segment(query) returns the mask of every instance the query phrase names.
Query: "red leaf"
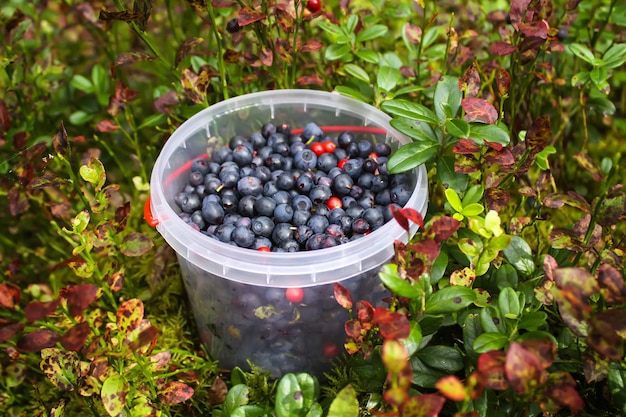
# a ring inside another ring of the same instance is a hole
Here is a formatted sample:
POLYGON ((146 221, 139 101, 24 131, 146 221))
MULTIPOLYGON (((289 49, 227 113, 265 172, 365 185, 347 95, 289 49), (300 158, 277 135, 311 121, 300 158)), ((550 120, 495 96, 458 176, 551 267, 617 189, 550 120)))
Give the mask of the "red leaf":
POLYGON ((516 51, 516 47, 506 42, 502 41, 497 41, 490 47, 489 52, 492 54, 498 56, 504 56, 509 55, 516 51))
POLYGON ((77 316, 83 313, 86 308, 99 297, 99 288, 92 284, 84 283, 61 289, 60 296, 66 299, 71 316, 77 316))
POLYGON ((458 377, 454 375, 449 375, 438 380, 435 386, 445 397, 453 401, 463 401, 466 397, 466 391, 464 385, 458 377))
POLYGON ((508 388, 508 383, 506 379, 504 367, 506 359, 505 354, 501 351, 496 351, 492 351, 481 354, 478 359, 478 371, 485 379, 485 387, 496 390, 504 390, 508 388))
POLYGON ((545 255, 543 264, 543 268, 545 276, 548 280, 553 281, 554 281, 554 273, 558 267, 558 264, 555 258, 554 258, 550 255, 545 255))
POLYGON ((523 21, 530 3, 530 0, 512 0, 509 14, 510 18, 511 24, 517 31, 519 27, 519 24, 523 21))
POLYGON ((424 225, 422 214, 412 208, 402 208, 404 209, 400 209, 400 213, 407 219, 415 223, 421 228, 423 229, 424 225))
POLYGON ((435 240, 431 239, 426 239, 419 241, 415 242, 408 245, 409 249, 417 254, 425 256, 428 262, 432 263, 436 259, 439 254, 440 250, 440 246, 435 240))
POLYGON ((266 15, 264 13, 255 10, 248 6, 246 6, 239 10, 238 19, 238 24, 242 27, 261 20, 265 19, 266 15))
POLYGON ((446 240, 456 232, 460 226, 460 222, 454 218, 445 216, 446 217, 440 217, 434 220, 431 224, 429 228, 430 233, 433 235, 435 242, 439 243, 446 240))
POLYGON ((14 284, 5 282, 0 285, 0 307, 11 309, 15 308, 20 303, 21 299, 21 291, 19 287, 14 284))
POLYGON ((266 66, 271 66, 273 61, 273 54, 271 50, 272 49, 267 48, 263 47, 265 48, 261 48, 259 58, 262 64, 266 66))
POLYGON ((8 131, 11 126, 11 117, 7 106, 5 101, 1 99, 0 100, 0 125, 1 131, 8 131))
POLYGON ((622 304, 626 298, 626 286, 624 282, 624 279, 619 271, 614 267, 607 264, 602 264, 598 270, 598 282, 600 286, 602 294, 608 303, 622 304))
POLYGON ((232 0, 211 0, 211 3, 214 8, 228 8, 232 7, 236 5, 236 1, 232 0))
POLYGON ((548 35, 548 23, 544 20, 539 20, 541 21, 524 22, 519 25, 519 30, 525 35, 531 37, 536 37, 544 39, 547 39, 548 35))
POLYGON ((357 316, 358 320, 362 323, 369 323, 373 321, 374 317, 374 307, 368 301, 360 300, 355 303, 355 308, 357 312, 357 316))
POLYGON ((408 219, 401 213, 400 209, 396 208, 394 205, 390 205, 389 207, 394 218, 403 229, 408 233, 409 231, 409 226, 408 219))
POLYGON ((593 161, 589 155, 582 153, 576 153, 573 157, 576 161, 580 167, 589 172, 594 180, 600 182, 604 177, 604 176, 601 170, 593 161))
POLYGON ((70 351, 78 351, 84 346, 88 336, 90 332, 90 327, 88 322, 82 322, 77 324, 68 330, 64 335, 61 340, 61 345, 65 348, 70 351))
POLYGON ((481 149, 479 145, 474 141, 470 139, 466 138, 462 138, 454 145, 453 150, 455 154, 467 155, 470 154, 479 153, 481 149))
POLYGON ((406 37, 409 41, 411 43, 416 45, 420 43, 422 38, 422 29, 420 26, 414 25, 408 22, 405 26, 405 30, 404 30, 406 37))
POLYGON ((410 332, 410 324, 406 316, 400 313, 392 312, 385 308, 381 307, 376 307, 374 310, 374 323, 379 326, 381 337, 386 340, 404 339, 408 337, 410 332))
POLYGON ((344 328, 346 335, 358 341, 361 337, 361 331, 363 327, 360 321, 356 320, 352 319, 354 320, 349 320, 345 322, 344 328))
POLYGON ((0 344, 5 342, 9 340, 16 334, 20 332, 24 327, 24 323, 8 323, 0 326, 0 344))
POLYGON ((353 302, 352 301, 352 297, 350 291, 338 283, 334 283, 334 295, 335 299, 343 308, 347 310, 351 310, 353 302))
POLYGON ((495 211, 499 212, 508 206, 510 199, 510 195, 508 191, 500 188, 491 188, 486 190, 485 191, 485 198, 488 208, 495 211))
POLYGON ((423 394, 411 397, 400 406, 400 416, 423 417, 437 417, 445 404, 445 398, 436 394, 423 394))
POLYGON ((49 329, 41 329, 25 334, 17 343, 17 348, 23 352, 38 352, 45 348, 53 347, 60 339, 60 335, 54 331, 49 329))
POLYGON ((500 151, 496 152, 490 150, 490 151, 486 152, 485 157, 485 161, 496 164, 504 166, 509 166, 515 163, 515 158, 512 152, 507 148, 505 148, 500 151))
POLYGON ((308 40, 299 48, 299 52, 313 52, 317 51, 321 49, 323 45, 321 42, 314 40, 310 39, 312 40, 308 40))
POLYGON ((534 120, 532 126, 528 130, 525 139, 529 149, 533 149, 537 152, 541 151, 546 145, 552 136, 552 132, 550 126, 550 115, 543 115, 534 120))
POLYGON ((462 83, 466 86, 460 86, 462 91, 466 90, 466 97, 476 97, 480 90, 481 82, 479 73, 475 63, 471 63, 473 64, 466 70, 462 79, 462 83))
POLYGON ((551 398, 560 405, 568 407, 573 413, 577 414, 577 412, 582 410, 584 406, 584 402, 576 388, 569 385, 555 384, 549 384, 546 390, 545 394, 551 398))
POLYGON ((171 405, 181 403, 191 398, 194 393, 193 388, 183 383, 174 381, 168 383, 162 388, 158 391, 158 397, 160 401, 167 405, 171 405))
POLYGON ((110 120, 101 120, 103 121, 99 122, 96 128, 99 132, 113 132, 118 130, 119 126, 114 122, 110 120))
POLYGON ((520 344, 516 342, 512 342, 506 355, 505 372, 507 379, 513 388, 519 393, 526 394, 531 392, 534 387, 543 385, 547 380, 547 374, 542 367, 540 362, 535 354, 526 349, 520 344))
POLYGON ((509 89, 511 81, 510 74, 506 69, 499 67, 496 72, 495 80, 500 97, 504 96, 504 95, 508 94, 509 89))
POLYGON ((462 106, 466 113, 466 118, 470 121, 478 121, 489 124, 492 124, 496 122, 498 118, 498 113, 494 106, 491 103, 484 99, 480 98, 469 97, 462 100, 462 106))
POLYGON ((58 298, 54 300, 47 302, 33 301, 27 304, 25 308, 25 314, 28 321, 33 322, 37 320, 41 320, 51 314, 57 309, 59 305, 61 300, 58 298))
POLYGON ((325 81, 319 74, 315 74, 310 76, 303 75, 299 77, 296 81, 298 85, 302 86, 309 85, 324 85, 325 81))

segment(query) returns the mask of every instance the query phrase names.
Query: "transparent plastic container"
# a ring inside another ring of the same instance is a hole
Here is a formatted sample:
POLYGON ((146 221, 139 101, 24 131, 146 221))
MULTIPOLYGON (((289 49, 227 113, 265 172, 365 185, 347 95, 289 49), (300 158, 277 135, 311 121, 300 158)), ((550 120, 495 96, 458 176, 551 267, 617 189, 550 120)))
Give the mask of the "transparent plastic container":
MULTIPOLYGON (((193 229, 180 219, 174 197, 187 183, 190 164, 195 159, 209 157, 212 150, 227 143, 234 134, 246 136, 268 122, 287 123, 294 129, 315 121, 328 135, 336 135, 345 130, 351 129, 359 139, 367 139, 373 142, 388 142, 394 149, 410 140, 390 127, 388 116, 369 105, 334 93, 304 90, 278 90, 250 94, 221 102, 199 112, 180 126, 165 144, 154 166, 151 178, 150 200, 146 216, 177 254, 185 285, 202 341, 213 359, 219 360, 220 367, 229 369, 235 366, 247 367, 251 363, 279 377, 288 372, 308 372, 319 375, 328 369, 333 357, 343 351, 345 339, 344 324, 349 315, 333 299, 333 284, 338 282, 352 291, 353 300, 364 299, 379 305, 387 294, 377 276, 380 267, 392 258, 394 240, 407 241, 408 234, 393 220, 363 238, 331 248, 305 252, 285 253, 263 252, 232 246, 210 238, 193 229), (303 289, 303 299, 297 303, 286 298, 287 288, 303 289)), ((405 207, 411 207, 425 215, 428 198, 426 169, 422 166, 412 172, 415 189, 405 207)))

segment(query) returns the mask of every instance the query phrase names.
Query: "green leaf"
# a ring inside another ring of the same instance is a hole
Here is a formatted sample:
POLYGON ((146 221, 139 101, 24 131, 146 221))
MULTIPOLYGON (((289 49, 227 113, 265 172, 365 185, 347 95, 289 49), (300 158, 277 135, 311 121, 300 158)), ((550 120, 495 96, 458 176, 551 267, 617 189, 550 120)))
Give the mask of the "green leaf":
POLYGON ((356 78, 368 84, 370 83, 370 79, 369 76, 365 70, 359 66, 354 64, 345 64, 343 67, 346 72, 356 78))
POLYGON ((230 415, 230 417, 263 417, 267 415, 266 409, 256 405, 244 405, 235 409, 230 415))
POLYGON ((91 158, 87 165, 82 165, 79 169, 79 173, 82 179, 86 181, 93 186, 96 191, 99 191, 106 182, 106 174, 104 166, 100 160, 96 158, 91 158))
POLYGON ((317 400, 319 393, 319 384, 317 379, 313 376, 307 373, 300 373, 295 376, 298 382, 302 393, 303 399, 303 411, 307 412, 311 409, 313 405, 317 400))
POLYGON ((389 92, 393 90, 397 85, 400 80, 401 80, 402 76, 399 70, 388 66, 380 66, 377 77, 377 86, 384 91, 389 92))
POLYGON ((167 117, 166 115, 161 113, 157 113, 149 116, 145 118, 145 120, 135 129, 139 130, 143 129, 147 127, 153 127, 158 125, 167 121, 167 117))
POLYGON ((399 277, 396 264, 385 264, 382 269, 379 276, 384 285, 388 287, 394 294, 411 299, 416 298, 421 295, 421 291, 420 291, 403 278, 399 277))
POLYGON ((410 360, 411 365, 413 372, 413 377, 412 382, 416 385, 420 387, 429 388, 434 388, 436 383, 443 377, 449 374, 439 370, 434 369, 428 366, 415 354, 410 360))
POLYGON ((239 384, 232 387, 228 392, 224 401, 222 408, 224 416, 231 416, 235 410, 243 405, 247 404, 249 400, 249 388, 244 384, 239 384))
POLYGON ((468 205, 463 207, 461 212, 464 216, 468 217, 472 217, 477 216, 483 212, 485 207, 481 204, 477 203, 472 203, 468 205))
POLYGON ((384 102, 381 106, 382 110, 394 116, 399 116, 418 121, 424 122, 430 124, 438 124, 437 116, 429 109, 426 106, 403 99, 396 99, 384 102))
POLYGON ((607 50, 602 57, 604 62, 603 67, 610 69, 619 67, 623 65, 626 61, 626 43, 616 43, 607 50))
POLYGON ((480 321, 482 329, 486 332, 506 333, 505 327, 498 310, 496 306, 491 306, 487 308, 482 308, 479 313, 480 321))
POLYGON ((350 54, 351 50, 351 46, 348 44, 338 44, 338 43, 330 46, 326 49, 325 54, 325 60, 332 61, 339 60, 345 57, 350 54))
POLYGON ((617 364, 612 364, 608 372, 608 383, 613 405, 615 406, 623 412, 626 413, 626 370, 622 368, 617 364))
POLYGON ((476 299, 476 293, 470 288, 465 287, 451 286, 438 290, 427 298, 425 309, 426 313, 434 315, 452 313, 462 309, 473 303, 476 299))
POLYGON ((348 19, 345 25, 345 33, 350 34, 354 33, 359 21, 358 17, 359 16, 355 14, 351 14, 348 18, 348 19))
POLYGON ((357 34, 356 38, 357 42, 364 42, 372 40, 380 37, 384 35, 388 32, 388 28, 383 25, 378 24, 366 28, 362 30, 357 34))
POLYGON ((456 191, 453 189, 449 188, 445 190, 445 195, 448 202, 454 211, 458 212, 462 212, 464 208, 460 198, 456 191))
POLYGON ((399 90, 394 91, 394 96, 398 96, 406 94, 413 92, 420 91, 424 89, 424 87, 415 85, 410 85, 397 89, 399 90))
POLYGON ((547 319, 548 317, 546 313, 542 311, 535 311, 523 315, 520 320, 518 324, 518 328, 523 329, 529 331, 535 331, 542 327, 547 326, 547 319))
POLYGON ((306 417, 322 417, 323 415, 323 410, 322 406, 319 403, 315 402, 305 416, 306 417))
POLYGON ((105 409, 111 417, 116 417, 120 415, 126 406, 126 397, 129 391, 129 386, 125 378, 120 375, 114 374, 110 376, 103 382, 101 392, 101 399, 105 409))
POLYGON ((472 346, 474 351, 478 353, 484 353, 493 350, 499 350, 506 346, 508 342, 508 338, 504 334, 492 332, 486 332, 488 333, 483 333, 476 338, 472 346))
POLYGON ((421 329, 419 323, 415 321, 410 321, 411 329, 408 337, 403 341, 407 349, 408 355, 411 356, 418 350, 421 344, 423 337, 421 329))
POLYGON ((290 417, 300 415, 304 409, 304 397, 296 375, 292 373, 286 373, 281 379, 278 384, 275 402, 275 411, 277 417, 290 417))
POLYGON ((462 95, 458 83, 458 78, 451 76, 445 76, 436 85, 434 93, 434 108, 440 124, 444 124, 448 118, 455 118, 461 103, 462 95))
POLYGON ((369 98, 359 91, 353 88, 345 86, 336 86, 335 91, 345 96, 350 97, 355 99, 366 103, 371 101, 370 98, 369 98))
POLYGON ((433 130, 431 126, 423 122, 413 120, 403 117, 395 117, 390 122, 391 126, 400 132, 417 141, 423 141, 436 143, 440 143, 439 138, 433 130))
POLYGON ((511 235, 502 234, 498 236, 491 239, 487 245, 487 249, 488 249, 496 251, 500 251, 506 248, 510 244, 511 240, 511 235))
POLYGON ((475 311, 470 311, 464 319, 462 328, 463 332, 464 347, 468 356, 471 358, 476 358, 476 353, 473 349, 473 345, 475 340, 483 331, 482 327, 481 327, 479 315, 474 312, 475 311))
POLYGON ((139 232, 132 232, 125 237, 120 246, 120 252, 129 257, 134 257, 143 256, 153 248, 154 244, 150 238, 143 234, 139 232))
POLYGON ((511 243, 503 252, 505 257, 514 268, 524 276, 528 276, 535 271, 535 266, 531 248, 525 240, 519 236, 513 236, 511 243))
POLYGON ((470 133, 469 137, 481 145, 485 141, 493 142, 498 143, 505 145, 509 144, 510 140, 510 136, 508 131, 503 127, 499 125, 485 124, 472 124, 470 128, 470 133))
POLYGON ((94 88, 92 83, 89 79, 84 76, 80 74, 75 74, 70 81, 70 85, 75 88, 86 93, 94 93, 94 88))
POLYGON ((502 315, 507 318, 514 319, 518 317, 521 312, 521 308, 518 295, 515 290, 510 287, 507 287, 502 290, 498 296, 498 307, 502 315))
POLYGON ((329 22, 323 21, 319 21, 317 26, 330 35, 335 38, 335 42, 341 44, 350 42, 350 39, 339 26, 329 22))
POLYGON ((442 246, 441 250, 439 254, 433 263, 430 274, 430 284, 435 286, 444 275, 449 261, 449 257, 447 249, 447 246, 442 246))
POLYGON ((587 47, 581 44, 577 43, 573 43, 568 46, 568 48, 571 52, 581 59, 589 63, 589 64, 593 64, 594 59, 594 55, 587 47))
POLYGON ((456 349, 450 346, 438 345, 426 346, 417 352, 417 356, 427 365, 435 369, 450 373, 456 372, 464 368, 464 362, 462 354, 456 349))
POLYGON ((359 404, 356 393, 356 392, 350 383, 340 391, 332 402, 329 409, 327 417, 359 417, 359 404))
POLYGON ((501 290, 508 287, 517 288, 518 284, 518 278, 517 271, 509 264, 504 264, 495 271, 495 275, 496 283, 497 287, 501 290))
POLYGON ((590 80, 590 72, 588 71, 583 71, 576 74, 572 77, 571 82, 572 86, 577 87, 583 86, 586 83, 590 80))
POLYGON ((389 159, 387 163, 387 168, 389 172, 393 174, 407 171, 426 163, 434 157, 440 148, 440 144, 436 142, 413 142, 404 145, 393 154, 389 159))
POLYGON ((379 60, 379 53, 369 49, 364 48, 360 48, 355 54, 357 57, 364 61, 375 64, 378 64, 379 60))
POLYGON ((467 187, 468 183, 468 175, 466 174, 458 173, 454 171, 454 156, 442 156, 437 163, 437 176, 441 184, 446 188, 450 188, 454 190, 459 194, 463 193, 467 187))
POLYGON ((608 72, 606 68, 602 67, 596 67, 591 70, 590 74, 590 78, 591 80, 594 84, 598 84, 606 82, 608 76, 608 72))
POLYGON ((78 110, 70 114, 69 119, 72 124, 78 126, 84 125, 93 119, 93 115, 86 112, 82 110, 78 110))
POLYGON ((447 121, 445 125, 447 133, 454 137, 459 138, 465 138, 469 137, 470 133, 470 124, 464 120, 455 118, 447 121))

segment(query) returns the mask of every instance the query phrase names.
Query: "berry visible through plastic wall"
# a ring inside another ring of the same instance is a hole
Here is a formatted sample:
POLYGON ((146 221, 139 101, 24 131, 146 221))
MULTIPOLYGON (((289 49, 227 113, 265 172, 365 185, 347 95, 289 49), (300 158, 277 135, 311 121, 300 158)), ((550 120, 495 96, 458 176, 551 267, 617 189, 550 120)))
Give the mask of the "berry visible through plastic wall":
POLYGON ((289 288, 285 290, 285 295, 288 300, 294 303, 299 303, 303 300, 304 296, 304 293, 303 289, 299 288, 289 288))
POLYGON ((308 0, 306 8, 312 13, 315 13, 321 10, 321 0, 308 0))

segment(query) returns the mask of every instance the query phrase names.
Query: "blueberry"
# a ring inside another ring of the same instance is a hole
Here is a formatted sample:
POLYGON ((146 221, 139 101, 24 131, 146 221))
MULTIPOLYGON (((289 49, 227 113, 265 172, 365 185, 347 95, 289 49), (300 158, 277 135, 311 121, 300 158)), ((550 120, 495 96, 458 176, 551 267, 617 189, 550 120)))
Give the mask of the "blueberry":
POLYGON ((371 189, 372 186, 374 181, 374 176, 372 173, 368 173, 366 172, 359 176, 358 181, 357 179, 357 184, 364 189, 371 189))
POLYGON ((232 233, 231 239, 235 242, 238 246, 246 248, 251 247, 255 240, 255 236, 253 232, 249 229, 245 227, 236 227, 232 233))
POLYGON ((191 213, 200 208, 202 204, 202 200, 198 194, 194 193, 189 193, 184 196, 181 203, 181 207, 183 211, 187 213, 191 213))
POLYGON ((236 227, 244 227, 250 229, 251 229, 252 221, 253 220, 249 217, 240 216, 236 221, 235 224, 236 227))
POLYGON ((312 215, 310 211, 308 210, 295 210, 293 214, 292 220, 292 224, 295 226, 305 225, 311 216, 312 215))
POLYGON ((331 188, 332 186, 332 179, 325 174, 324 172, 320 171, 318 171, 319 175, 316 175, 316 185, 325 186, 331 188))
POLYGON ((333 180, 332 184, 332 188, 335 193, 335 195, 340 196, 344 196, 350 194, 350 191, 354 183, 353 178, 347 174, 338 174, 333 180))
POLYGON ((291 222, 293 215, 294 210, 289 204, 283 203, 277 205, 274 211, 274 221, 281 223, 286 223, 291 222))
POLYGON ((313 231, 309 226, 305 225, 301 225, 297 227, 295 231, 294 236, 297 242, 301 244, 305 244, 308 239, 315 233, 313 231))
POLYGON ((358 199, 362 197, 365 192, 365 190, 359 186, 357 185, 353 185, 350 189, 350 191, 349 196, 354 197, 352 198, 358 199))
POLYGON ((278 187, 277 186, 276 181, 272 180, 266 182, 263 187, 263 196, 271 197, 279 191, 278 187))
POLYGON ((323 247, 323 243, 326 236, 322 233, 316 233, 311 236, 306 242, 305 246, 307 251, 308 250, 315 250, 322 249, 323 247))
POLYGON ((312 211, 315 215, 316 214, 327 217, 329 216, 331 210, 330 209, 327 205, 328 204, 317 204, 319 205, 315 205, 312 211))
POLYGON ((238 18, 236 17, 231 19, 230 18, 227 22, 226 27, 227 32, 233 34, 238 32, 242 29, 238 22, 238 18))
POLYGON ((305 125, 302 134, 305 142, 307 142, 318 139, 319 140, 324 134, 322 129, 315 123, 310 122, 305 125))
POLYGON ((266 139, 270 137, 272 135, 276 133, 276 128, 274 124, 270 122, 263 124, 261 128, 261 133, 266 139))
POLYGON ((240 196, 252 195, 256 196, 260 196, 264 190, 262 182, 260 178, 251 176, 246 176, 237 181, 237 191, 240 196))
POLYGON ((295 142, 290 145, 289 150, 292 155, 296 155, 299 152, 305 149, 306 149, 306 145, 303 142, 299 141, 297 142, 295 142))
POLYGON ((358 206, 358 202, 354 197, 350 196, 345 196, 343 197, 342 198, 342 208, 344 208, 346 210, 351 207, 356 206, 358 206))
POLYGON ((231 188, 235 187, 240 178, 238 170, 234 169, 222 169, 219 176, 222 181, 224 187, 231 188))
POLYGON ((210 201, 205 198, 202 204, 202 216, 207 223, 212 224, 219 224, 223 222, 224 216, 224 210, 222 206, 218 203, 210 201))
POLYGON ((232 153, 232 157, 234 162, 241 167, 248 165, 252 162, 253 154, 251 149, 243 145, 239 145, 234 149, 232 153))
POLYGON ((256 250, 262 247, 268 247, 266 248, 272 249, 273 244, 272 244, 271 240, 265 237, 260 237, 256 238, 251 248, 256 250))
POLYGON ((273 149, 272 148, 268 146, 265 146, 257 150, 257 156, 263 159, 263 163, 265 163, 265 160, 270 157, 273 153, 273 149))
POLYGON ((199 172, 204 176, 209 173, 209 163, 207 160, 203 159, 197 159, 192 162, 191 167, 191 172, 199 172))
POLYGON ((379 156, 389 156, 391 153, 391 148, 389 144, 384 142, 382 142, 374 144, 374 152, 379 156))
POLYGON ((352 224, 352 231, 357 234, 362 234, 370 230, 370 225, 366 219, 362 218, 356 218, 352 224))
POLYGON ((236 225, 236 224, 242 217, 241 215, 235 212, 229 212, 231 213, 226 213, 222 222, 224 224, 231 224, 236 225))
POLYGON ((230 140, 228 144, 229 148, 233 150, 239 146, 247 142, 246 138, 240 135, 234 135, 230 140))
POLYGON ((266 216, 258 216, 252 220, 252 224, 251 229, 257 236, 264 237, 270 237, 274 228, 274 221, 270 217, 266 216))
POLYGON ((346 215, 345 209, 341 208, 336 208, 331 210, 328 216, 329 222, 332 224, 339 224, 340 218, 346 215))
POLYGON ((237 228, 232 224, 219 224, 215 230, 215 236, 221 241, 225 243, 230 243, 233 231, 237 228))
POLYGON ((313 187, 314 183, 313 178, 312 180, 310 176, 309 176, 304 175, 300 176, 296 182, 296 188, 299 192, 304 193, 308 193, 311 189, 313 187))
POLYGON ((373 151, 373 146, 371 142, 367 140, 361 140, 357 142, 358 153, 361 158, 367 158, 373 151))
POLYGON ((376 205, 385 206, 391 203, 392 201, 391 197, 391 193, 389 189, 383 189, 383 190, 375 194, 375 203, 376 205))
POLYGON ((365 209, 361 206, 357 204, 346 209, 346 214, 352 218, 355 219, 360 217, 365 209))
POLYGON ((199 229, 205 229, 206 225, 200 210, 197 210, 192 213, 191 214, 189 220, 193 223, 197 225, 198 225, 199 229))
POLYGON ((413 190, 409 188, 405 185, 400 185, 393 187, 390 191, 390 196, 391 202, 396 203, 401 206, 406 205, 410 198, 413 190))
POLYGON ((347 145, 345 149, 347 153, 350 158, 355 158, 359 157, 359 151, 357 142, 352 142, 347 145))
POLYGON ((246 196, 243 196, 239 201, 238 207, 238 211, 241 215, 249 217, 253 217, 255 214, 254 205, 257 199, 257 197, 250 195, 246 196))
POLYGON ((262 134, 261 132, 257 131, 254 132, 249 135, 249 142, 253 145, 253 149, 257 150, 267 145, 266 139, 262 134))
POLYGON ((365 209, 373 207, 376 205, 375 201, 375 197, 371 195, 364 194, 358 201, 359 206, 365 209))
POLYGON ((229 212, 237 209, 239 201, 239 197, 237 192, 231 189, 226 189, 222 191, 221 196, 222 206, 226 212, 229 212))
POLYGON ((362 218, 366 220, 371 230, 375 230, 383 225, 385 222, 383 214, 380 208, 376 207, 372 207, 365 210, 362 215, 362 218))
POLYGON ((385 221, 386 222, 390 221, 393 217, 393 215, 391 210, 392 206, 396 208, 396 209, 400 209, 402 207, 395 203, 391 203, 383 208, 382 210, 385 221))
POLYGON ((368 158, 363 161, 363 171, 366 172, 371 173, 375 173, 378 168, 378 162, 372 158, 368 158))
POLYGON ((232 161, 232 151, 229 147, 225 146, 224 146, 217 149, 213 153, 212 158, 213 162, 220 164, 226 161, 232 161))
POLYGON ((295 252, 299 251, 300 247, 300 245, 296 240, 292 239, 287 239, 280 243, 280 248, 286 252, 295 252))
POLYGON ((355 180, 359 178, 363 171, 363 160, 359 158, 354 159, 350 159, 346 161, 343 167, 344 172, 355 180))
POLYGON ((220 178, 214 177, 207 179, 205 176, 205 192, 209 194, 216 194, 225 186, 220 178))
POLYGON ((338 224, 330 224, 326 229, 324 233, 328 235, 339 237, 342 237, 344 234, 342 227, 338 224))
POLYGON ((339 220, 339 225, 341 226, 342 230, 345 235, 348 235, 352 233, 352 227, 353 219, 352 217, 348 215, 343 215, 339 220))
POLYGON ((284 142, 279 142, 281 143, 276 143, 272 148, 275 154, 276 153, 286 157, 289 156, 290 152, 290 148, 288 144, 284 142))
POLYGON ((310 190, 309 197, 314 204, 318 204, 325 203, 332 195, 331 189, 327 186, 321 185, 316 185, 310 190))
POLYGON ((338 160, 342 160, 347 158, 348 156, 348 154, 346 150, 342 148, 337 148, 336 150, 335 148, 334 154, 337 158, 338 160))
POLYGON ((310 199, 310 198, 305 195, 298 195, 292 199, 291 205, 294 210, 303 210, 310 211, 312 207, 312 203, 310 199))
POLYGON ((282 155, 277 153, 273 153, 268 157, 266 158, 265 163, 272 171, 283 169, 285 165, 285 157, 282 155))
POLYGON ((272 239, 275 245, 281 246, 280 245, 284 240, 294 239, 294 231, 295 227, 288 223, 279 223, 275 225, 272 234, 272 239))
POLYGON ((291 196, 288 192, 283 190, 279 190, 274 195, 273 193, 272 198, 276 203, 277 204, 290 204, 291 202, 291 196))
POLYGON ((353 132, 349 131, 344 131, 339 134, 337 139, 338 141, 338 146, 344 149, 346 149, 349 144, 355 141, 355 137, 353 132))
POLYGON ((254 203, 254 210, 258 215, 265 216, 272 216, 277 205, 275 201, 270 197, 265 196, 257 199, 254 203))
POLYGON ((303 149, 294 155, 294 167, 303 171, 307 171, 316 168, 318 158, 316 154, 310 149, 303 149))
POLYGON ((260 179, 263 184, 271 179, 271 170, 267 167, 263 165, 262 166, 258 166, 256 167, 254 172, 254 176, 260 179))
POLYGON ((388 187, 389 185, 389 178, 387 175, 381 174, 379 175, 375 175, 372 183, 371 190, 376 193, 388 187))
POLYGON ((296 180, 292 171, 284 171, 278 178, 276 182, 278 189, 283 190, 290 190, 295 186, 296 182, 296 180))
POLYGON ((317 162, 317 168, 325 172, 329 172, 332 168, 337 166, 338 160, 334 154, 330 153, 324 153, 318 157, 317 162))
POLYGON ((308 226, 316 233, 323 233, 329 225, 329 221, 327 217, 319 214, 313 214, 307 222, 307 226, 308 226))

